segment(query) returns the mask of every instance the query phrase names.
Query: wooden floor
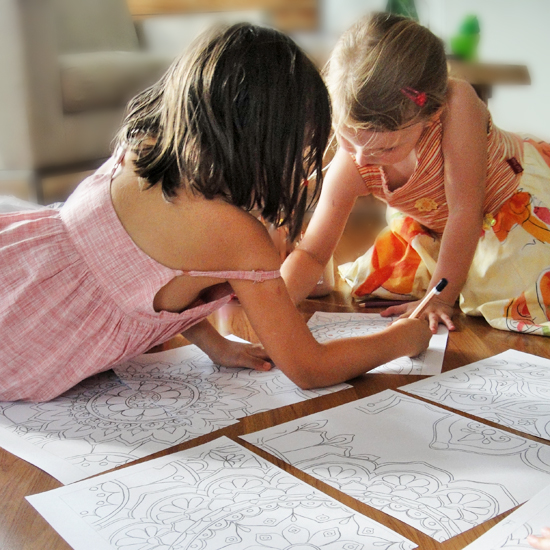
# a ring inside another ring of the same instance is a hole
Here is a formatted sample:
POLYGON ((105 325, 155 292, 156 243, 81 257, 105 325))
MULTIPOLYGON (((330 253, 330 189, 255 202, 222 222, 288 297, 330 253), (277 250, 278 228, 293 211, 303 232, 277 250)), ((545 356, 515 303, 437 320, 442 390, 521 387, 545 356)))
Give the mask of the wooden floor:
MULTIPOLYGON (((415 542, 421 550, 458 550, 463 548, 505 516, 500 516, 443 543, 439 543, 409 526, 347 496, 268 454, 238 439, 239 435, 259 430, 389 389, 394 389, 423 377, 417 376, 378 374, 368 374, 351 381, 353 388, 304 402, 244 418, 237 424, 149 457, 144 460, 196 446, 224 435, 244 445, 264 458, 337 499, 354 509, 374 519, 415 542)), ((0 550, 61 550, 70 548, 25 500, 25 496, 59 487, 60 483, 37 468, 0 449, 0 550)), ((511 348, 550 359, 550 340, 542 337, 501 332, 489 327, 483 319, 467 317, 458 312, 455 318, 457 330, 450 335, 443 366, 444 372, 499 353, 511 348)), ((363 216, 355 216, 350 222, 336 255, 336 263, 349 260, 361 250, 369 246, 375 222, 363 216)), ((348 289, 342 281, 338 281, 336 290, 328 297, 305 301, 299 308, 306 320, 316 311, 365 312, 351 303, 348 289)), ((222 334, 231 333, 251 341, 257 341, 240 306, 233 302, 210 317, 222 334)), ((177 338, 163 346, 167 348, 184 344, 183 338, 177 338)), ((548 442, 523 434, 519 434, 544 444, 548 442)))

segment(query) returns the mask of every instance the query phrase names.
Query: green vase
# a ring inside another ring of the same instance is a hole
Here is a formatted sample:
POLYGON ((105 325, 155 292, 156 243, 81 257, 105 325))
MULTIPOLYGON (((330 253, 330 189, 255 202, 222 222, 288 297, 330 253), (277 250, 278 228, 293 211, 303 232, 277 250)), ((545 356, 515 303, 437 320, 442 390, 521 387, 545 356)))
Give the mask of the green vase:
POLYGON ((480 36, 480 27, 477 17, 473 15, 468 15, 462 22, 459 28, 458 33, 451 37, 450 44, 452 53, 460 59, 471 62, 477 60, 477 52, 480 36))
POLYGON ((385 11, 390 13, 408 17, 416 21, 420 21, 419 20, 417 12, 415 5, 414 0, 388 0, 385 11))

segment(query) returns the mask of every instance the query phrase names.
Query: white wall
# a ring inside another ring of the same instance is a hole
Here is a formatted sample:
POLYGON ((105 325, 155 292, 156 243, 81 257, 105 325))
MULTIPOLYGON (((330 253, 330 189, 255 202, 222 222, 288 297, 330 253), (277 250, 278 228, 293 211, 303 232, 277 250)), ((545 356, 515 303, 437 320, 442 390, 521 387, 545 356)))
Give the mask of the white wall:
POLYGON ((355 22, 359 17, 372 11, 382 11, 386 4, 385 0, 318 0, 321 7, 321 18, 323 30, 329 35, 336 36, 340 34, 355 22))
MULTIPOLYGON (((481 38, 479 49, 480 61, 528 65, 532 83, 527 86, 500 85, 494 87, 489 106, 496 124, 506 130, 533 133, 550 142, 550 0, 415 0, 421 22, 446 41, 455 32, 465 15, 476 14, 480 22, 481 38)), ((360 16, 372 10, 383 10, 387 0, 321 0, 323 30, 329 40, 338 35, 360 16)))

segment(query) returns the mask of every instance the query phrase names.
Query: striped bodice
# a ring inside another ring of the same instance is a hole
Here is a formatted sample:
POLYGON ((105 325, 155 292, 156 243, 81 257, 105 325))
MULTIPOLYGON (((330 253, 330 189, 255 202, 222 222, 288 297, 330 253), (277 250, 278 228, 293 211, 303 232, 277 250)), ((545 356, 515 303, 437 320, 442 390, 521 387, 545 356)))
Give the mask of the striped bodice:
MULTIPOLYGON (((383 167, 372 165, 358 166, 359 171, 370 193, 439 234, 443 232, 448 216, 448 207, 445 194, 444 175, 444 160, 442 148, 442 125, 439 120, 426 127, 417 145, 417 165, 412 175, 405 185, 392 191, 388 187, 386 174, 383 167)), ((500 130, 489 119, 488 134, 488 162, 484 211, 485 215, 496 212, 506 199, 510 197, 518 186, 523 156, 523 143, 520 136, 500 130)))

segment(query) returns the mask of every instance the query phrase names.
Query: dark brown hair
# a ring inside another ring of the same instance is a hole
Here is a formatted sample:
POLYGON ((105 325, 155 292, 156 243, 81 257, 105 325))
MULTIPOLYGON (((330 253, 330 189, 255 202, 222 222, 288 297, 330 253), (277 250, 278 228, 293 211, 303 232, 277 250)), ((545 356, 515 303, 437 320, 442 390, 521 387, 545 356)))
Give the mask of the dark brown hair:
POLYGON ((336 127, 343 125, 354 128, 378 131, 394 131, 419 121, 428 119, 439 110, 445 102, 448 76, 446 58, 442 41, 426 28, 411 19, 387 13, 375 13, 362 19, 344 33, 337 44, 325 69, 327 84, 331 93, 336 127), (418 105, 402 91, 411 89, 424 94, 425 104, 418 105))
POLYGON ((328 92, 316 67, 289 37, 273 29, 243 23, 208 31, 198 38, 186 53, 176 60, 160 81, 134 98, 117 139, 117 145, 129 144, 138 156, 135 164, 137 174, 146 180, 149 186, 160 185, 168 201, 184 187, 209 199, 221 196, 231 203, 248 211, 257 207, 264 219, 278 225, 290 224, 292 237, 299 231, 307 201, 307 186, 303 185, 305 179, 314 174, 313 200, 317 198, 322 177, 322 160, 331 127, 330 105, 328 92))

